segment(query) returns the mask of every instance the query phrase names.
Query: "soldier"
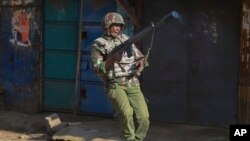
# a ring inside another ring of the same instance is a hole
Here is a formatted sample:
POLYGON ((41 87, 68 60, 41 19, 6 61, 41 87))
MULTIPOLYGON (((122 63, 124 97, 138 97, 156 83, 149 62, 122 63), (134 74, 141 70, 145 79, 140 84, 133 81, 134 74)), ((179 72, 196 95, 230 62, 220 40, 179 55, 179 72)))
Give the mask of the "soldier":
POLYGON ((104 31, 103 36, 98 38, 94 41, 92 46, 91 53, 93 64, 93 69, 96 74, 101 77, 104 82, 107 92, 107 96, 119 118, 122 134, 122 138, 127 141, 141 141, 145 138, 149 125, 149 114, 146 102, 140 88, 140 84, 138 78, 141 72, 144 68, 144 62, 141 58, 143 57, 142 53, 136 48, 134 44, 132 46, 132 56, 128 58, 127 52, 123 52, 122 54, 114 54, 111 59, 105 60, 105 58, 110 52, 114 48, 128 39, 128 35, 122 34, 122 30, 125 24, 123 19, 121 15, 117 13, 107 13, 104 18, 103 23, 103 27, 104 31))

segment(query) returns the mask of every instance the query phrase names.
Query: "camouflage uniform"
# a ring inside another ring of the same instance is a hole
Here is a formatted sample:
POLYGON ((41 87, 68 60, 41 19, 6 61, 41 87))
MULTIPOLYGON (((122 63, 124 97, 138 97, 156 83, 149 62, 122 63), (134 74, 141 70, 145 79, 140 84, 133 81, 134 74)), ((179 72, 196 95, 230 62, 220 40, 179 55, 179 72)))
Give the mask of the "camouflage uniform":
POLYGON ((93 64, 93 68, 96 74, 100 76, 104 82, 107 89, 107 95, 114 109, 118 114, 122 131, 122 135, 125 140, 131 140, 140 141, 144 139, 149 126, 149 115, 147 105, 145 101, 144 97, 140 89, 140 85, 137 74, 135 75, 138 70, 137 65, 136 59, 143 57, 142 53, 132 44, 132 56, 128 57, 126 52, 123 52, 121 59, 119 62, 116 61, 112 63, 111 68, 107 70, 105 66, 107 62, 105 62, 105 56, 114 48, 118 45, 127 40, 128 38, 125 34, 121 34, 116 37, 111 36, 110 33, 109 28, 111 24, 120 24, 124 26, 123 18, 119 14, 115 13, 107 13, 104 18, 104 35, 96 39, 93 43, 91 53, 93 64))

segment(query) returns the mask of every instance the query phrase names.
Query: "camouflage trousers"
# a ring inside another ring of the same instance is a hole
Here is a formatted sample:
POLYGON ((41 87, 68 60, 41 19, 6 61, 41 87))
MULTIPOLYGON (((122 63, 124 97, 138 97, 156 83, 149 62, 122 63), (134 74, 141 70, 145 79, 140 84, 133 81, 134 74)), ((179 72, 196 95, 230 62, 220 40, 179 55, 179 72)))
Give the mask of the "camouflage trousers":
POLYGON ((123 86, 116 85, 113 87, 108 89, 108 97, 115 111, 118 115, 120 122, 122 133, 123 138, 127 141, 131 140, 136 141, 141 141, 145 138, 147 131, 149 127, 149 114, 147 105, 144 97, 140 89, 140 87, 136 86, 127 87, 123 86))

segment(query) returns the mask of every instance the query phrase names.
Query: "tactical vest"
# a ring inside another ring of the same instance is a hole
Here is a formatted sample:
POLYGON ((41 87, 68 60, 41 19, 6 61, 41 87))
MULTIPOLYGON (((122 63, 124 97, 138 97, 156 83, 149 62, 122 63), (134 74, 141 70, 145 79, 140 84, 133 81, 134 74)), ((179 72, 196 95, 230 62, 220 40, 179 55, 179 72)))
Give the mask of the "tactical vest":
MULTIPOLYGON (((136 64, 135 60, 136 58, 136 54, 133 48, 136 46, 132 45, 132 56, 130 57, 128 57, 127 52, 123 52, 121 61, 119 62, 114 62, 111 68, 108 72, 108 76, 110 79, 114 78, 130 76, 134 74, 136 71, 136 64)), ((108 40, 103 38, 104 37, 100 37, 95 40, 95 42, 97 42, 99 46, 103 47, 104 49, 102 52, 104 56, 110 53, 114 47, 119 45, 128 39, 128 37, 124 34, 122 34, 120 39, 116 39, 109 41, 108 40)))

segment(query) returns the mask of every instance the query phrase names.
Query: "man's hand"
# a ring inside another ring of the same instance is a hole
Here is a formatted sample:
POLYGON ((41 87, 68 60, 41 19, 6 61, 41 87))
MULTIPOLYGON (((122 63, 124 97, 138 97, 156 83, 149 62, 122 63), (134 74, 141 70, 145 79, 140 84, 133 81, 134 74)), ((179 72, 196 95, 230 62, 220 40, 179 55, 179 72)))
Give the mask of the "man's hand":
POLYGON ((143 71, 144 67, 144 59, 141 60, 136 63, 136 64, 138 71, 137 72, 139 76, 142 71, 143 71))
POLYGON ((121 54, 117 52, 118 53, 116 53, 111 57, 114 63, 115 62, 120 62, 122 58, 122 54, 121 54))

